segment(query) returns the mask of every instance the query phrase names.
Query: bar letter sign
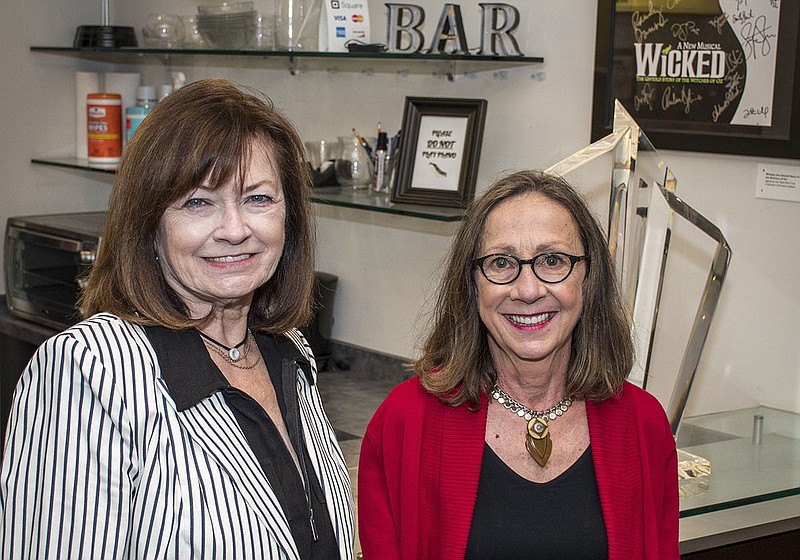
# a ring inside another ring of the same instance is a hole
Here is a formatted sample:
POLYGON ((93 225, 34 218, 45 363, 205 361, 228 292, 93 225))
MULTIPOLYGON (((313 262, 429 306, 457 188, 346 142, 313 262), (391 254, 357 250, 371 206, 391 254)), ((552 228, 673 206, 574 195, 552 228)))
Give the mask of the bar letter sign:
MULTIPOLYGON (((481 45, 478 55, 523 56, 516 40, 512 34, 519 24, 519 11, 514 7, 507 4, 495 3, 479 4, 481 11, 481 45)), ((411 4, 395 4, 387 3, 388 12, 387 31, 387 52, 417 52, 422 50, 425 38, 421 30, 425 17, 424 10, 419 6, 411 4)), ((448 3, 444 5, 429 48, 429 52, 448 54, 470 55, 459 4, 448 3)))

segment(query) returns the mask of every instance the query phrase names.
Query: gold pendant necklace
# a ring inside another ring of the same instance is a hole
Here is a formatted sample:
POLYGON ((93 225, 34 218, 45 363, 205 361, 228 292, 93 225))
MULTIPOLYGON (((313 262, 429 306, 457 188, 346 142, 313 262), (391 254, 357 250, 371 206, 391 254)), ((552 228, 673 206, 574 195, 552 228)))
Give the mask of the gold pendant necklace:
POLYGON ((495 383, 492 388, 491 397, 504 407, 520 417, 527 420, 526 449, 533 459, 543 468, 546 464, 552 452, 552 441, 549 433, 548 420, 555 420, 564 414, 573 403, 572 397, 564 397, 555 405, 544 411, 535 411, 516 401, 495 383))

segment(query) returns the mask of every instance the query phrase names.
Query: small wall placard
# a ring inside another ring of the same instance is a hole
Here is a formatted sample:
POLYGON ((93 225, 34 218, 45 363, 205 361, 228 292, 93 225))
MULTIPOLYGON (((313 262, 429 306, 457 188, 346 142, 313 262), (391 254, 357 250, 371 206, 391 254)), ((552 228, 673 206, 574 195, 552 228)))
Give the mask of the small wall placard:
POLYGON ((408 97, 405 103, 397 180, 392 197, 392 202, 410 202, 444 206, 465 207, 474 196, 487 103, 484 99, 449 99, 408 97))
POLYGON ((347 42, 356 41, 362 43, 370 43, 370 22, 368 4, 367 0, 323 0, 323 8, 319 28, 319 40, 320 50, 332 52, 347 52, 347 42))

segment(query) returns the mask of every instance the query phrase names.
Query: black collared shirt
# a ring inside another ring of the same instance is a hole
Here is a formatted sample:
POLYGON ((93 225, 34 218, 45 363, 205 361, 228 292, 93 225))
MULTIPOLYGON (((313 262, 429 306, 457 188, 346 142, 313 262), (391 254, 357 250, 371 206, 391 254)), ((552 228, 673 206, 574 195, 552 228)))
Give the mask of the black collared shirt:
POLYGON ((286 427, 303 472, 301 476, 276 426, 258 403, 244 392, 231 386, 211 359, 198 333, 194 330, 177 332, 161 327, 145 327, 146 331, 157 354, 164 378, 179 411, 184 411, 217 392, 221 392, 236 419, 283 509, 289 523, 292 534, 302 560, 326 560, 339 558, 338 547, 321 487, 305 448, 300 420, 296 382, 298 371, 310 372, 310 367, 294 344, 287 337, 257 334, 256 339, 269 373, 286 427))

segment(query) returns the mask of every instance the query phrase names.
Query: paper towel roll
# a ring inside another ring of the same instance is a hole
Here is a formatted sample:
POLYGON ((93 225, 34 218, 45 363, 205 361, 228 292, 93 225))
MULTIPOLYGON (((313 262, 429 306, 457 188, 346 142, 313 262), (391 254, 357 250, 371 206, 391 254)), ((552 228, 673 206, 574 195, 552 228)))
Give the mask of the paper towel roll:
POLYGON ((76 107, 76 157, 83 159, 88 158, 87 136, 87 118, 86 99, 88 94, 101 92, 101 83, 100 74, 95 72, 87 72, 77 71, 75 75, 76 107))
POLYGON ((141 82, 141 77, 139 73, 108 72, 104 74, 104 93, 116 93, 121 95, 122 99, 122 112, 123 122, 121 130, 123 131, 123 139, 126 139, 124 122, 125 108, 136 105, 137 90, 141 82))

